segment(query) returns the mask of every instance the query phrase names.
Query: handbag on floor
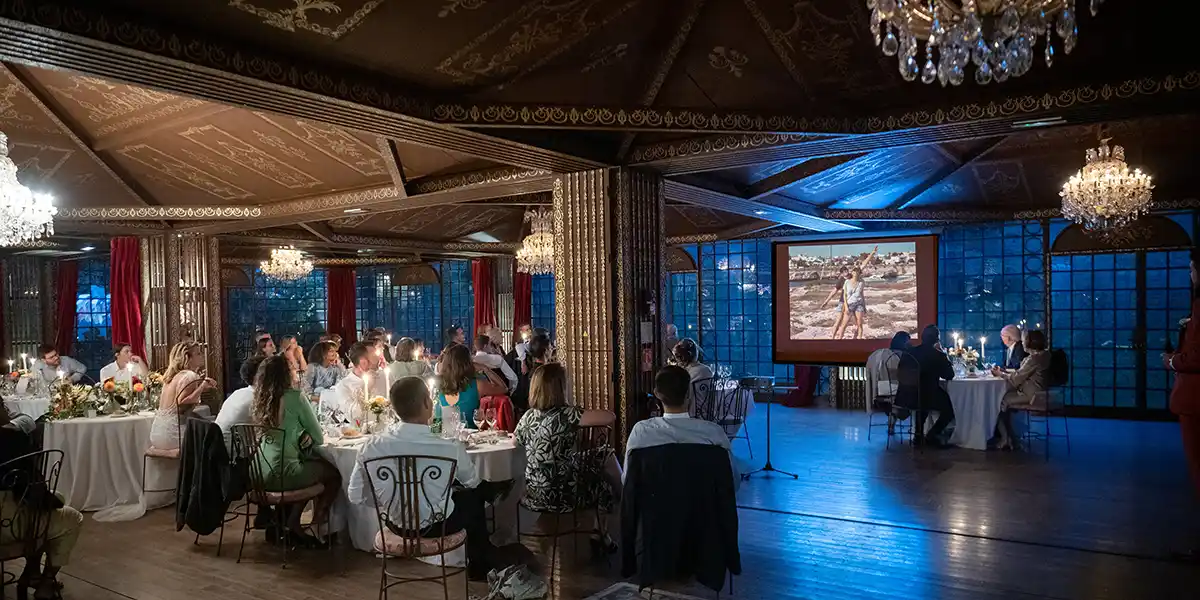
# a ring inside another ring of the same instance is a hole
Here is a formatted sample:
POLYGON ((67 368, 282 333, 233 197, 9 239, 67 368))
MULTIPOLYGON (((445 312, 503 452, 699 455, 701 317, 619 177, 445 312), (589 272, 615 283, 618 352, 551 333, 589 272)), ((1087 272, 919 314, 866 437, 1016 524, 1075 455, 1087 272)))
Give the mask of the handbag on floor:
POLYGON ((488 574, 489 594, 484 600, 532 600, 541 599, 547 594, 548 590, 545 580, 531 571, 528 566, 521 564, 506 567, 501 570, 493 570, 488 574))

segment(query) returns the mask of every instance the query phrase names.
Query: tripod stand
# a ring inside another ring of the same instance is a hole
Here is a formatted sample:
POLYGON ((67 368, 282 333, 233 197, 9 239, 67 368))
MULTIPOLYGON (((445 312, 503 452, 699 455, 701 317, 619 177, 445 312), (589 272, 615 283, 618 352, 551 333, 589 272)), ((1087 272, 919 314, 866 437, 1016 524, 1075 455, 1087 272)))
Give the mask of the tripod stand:
MULTIPOLYGON (((748 480, 755 474, 767 475, 773 472, 788 476, 797 480, 799 475, 774 468, 771 461, 771 406, 774 402, 772 397, 767 401, 766 446, 766 458, 764 466, 759 469, 742 475, 742 480, 748 480)), ((749 387, 757 392, 767 392, 769 396, 773 396, 773 378, 755 377, 743 379, 743 387, 749 387)))

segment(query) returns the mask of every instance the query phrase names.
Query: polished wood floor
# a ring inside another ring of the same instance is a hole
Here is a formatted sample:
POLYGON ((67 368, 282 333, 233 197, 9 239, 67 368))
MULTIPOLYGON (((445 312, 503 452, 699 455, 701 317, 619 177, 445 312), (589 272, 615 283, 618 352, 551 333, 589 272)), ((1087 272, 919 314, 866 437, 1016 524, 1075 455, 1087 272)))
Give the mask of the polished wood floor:
MULTIPOLYGON (((868 441, 862 413, 774 407, 773 460, 777 468, 797 472, 799 479, 775 477, 745 482, 740 494, 741 544, 745 574, 735 580, 735 598, 841 600, 875 598, 998 599, 1200 599, 1200 568, 1169 562, 1169 551, 1197 542, 1198 506, 1188 485, 1176 425, 1165 423, 1071 420, 1072 454, 1057 440, 1049 463, 1040 454, 998 453, 952 450, 917 453, 899 446, 885 451, 882 436, 868 441)), ((174 532, 172 512, 161 510, 133 523, 99 523, 88 520, 74 561, 64 572, 67 600, 279 599, 304 600, 376 598, 379 562, 365 553, 346 551, 342 575, 325 552, 307 553, 283 571, 276 552, 257 538, 247 546, 248 561, 235 565, 235 530, 227 530, 225 552, 217 559, 214 535, 193 546, 191 534, 174 532)), ((569 565, 559 574, 560 598, 581 598, 610 586, 618 578, 615 567, 569 565)), ((743 441, 734 442, 737 454, 757 467, 765 454, 765 414, 759 410, 750 425, 755 458, 750 460, 743 441)), ((441 599, 441 587, 419 584, 398 589, 391 598, 441 599)), ((461 579, 451 586, 451 597, 463 598, 461 579)), ((713 594, 682 586, 679 591, 711 598, 713 594)), ((472 595, 487 593, 481 585, 472 587, 472 595)))

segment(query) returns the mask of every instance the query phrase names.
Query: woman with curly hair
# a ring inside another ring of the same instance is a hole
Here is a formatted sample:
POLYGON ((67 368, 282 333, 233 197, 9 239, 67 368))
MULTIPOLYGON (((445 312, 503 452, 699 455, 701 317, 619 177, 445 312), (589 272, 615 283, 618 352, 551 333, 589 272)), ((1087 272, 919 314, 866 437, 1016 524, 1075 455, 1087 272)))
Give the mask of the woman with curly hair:
MULTIPOLYGON (((314 499, 313 523, 324 521, 341 488, 338 469, 314 453, 315 449, 324 443, 322 430, 310 404, 293 385, 289 362, 284 356, 273 356, 265 360, 258 370, 254 385, 254 399, 251 414, 253 424, 273 430, 259 441, 258 467, 263 479, 262 486, 268 492, 283 492, 303 489, 318 484, 323 484, 325 490, 314 499)), ((320 542, 304 534, 300 521, 302 510, 298 508, 288 515, 288 531, 307 543, 320 542)))

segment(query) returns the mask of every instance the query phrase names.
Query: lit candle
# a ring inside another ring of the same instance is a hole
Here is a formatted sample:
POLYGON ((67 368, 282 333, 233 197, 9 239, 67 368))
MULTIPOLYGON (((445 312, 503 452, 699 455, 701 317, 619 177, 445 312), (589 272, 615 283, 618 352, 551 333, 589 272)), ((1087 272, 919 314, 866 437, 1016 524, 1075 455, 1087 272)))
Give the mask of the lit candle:
POLYGON ((60 382, 64 379, 64 375, 65 375, 63 370, 59 369, 58 371, 57 369, 57 375, 60 382))
POLYGON ((391 334, 387 334, 386 337, 386 339, 388 344, 390 346, 392 337, 391 334))
POLYGON ((981 360, 986 360, 986 348, 985 346, 987 337, 980 337, 979 339, 981 347, 980 352, 981 360))
POLYGON ((370 378, 369 374, 363 373, 364 391, 364 401, 369 404, 370 400, 369 379, 370 378))
POLYGON ((8 367, 9 372, 12 372, 14 363, 15 361, 12 359, 7 359, 8 367))
POLYGON ((26 353, 22 353, 21 356, 23 363, 23 369, 28 370, 28 362, 27 357, 28 355, 26 353))
POLYGON ((413 353, 413 359, 416 360, 420 360, 421 356, 421 352, 418 350, 414 350, 413 353))

